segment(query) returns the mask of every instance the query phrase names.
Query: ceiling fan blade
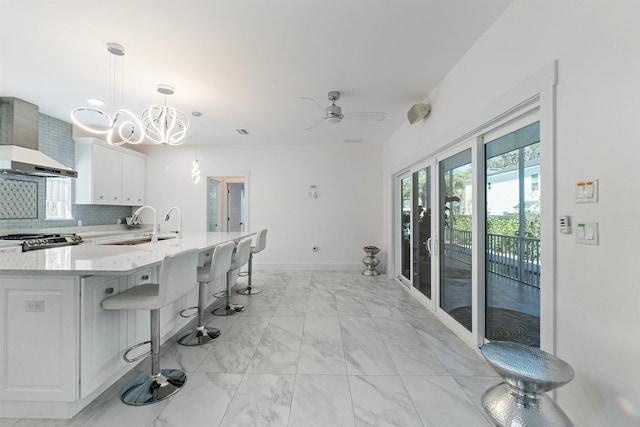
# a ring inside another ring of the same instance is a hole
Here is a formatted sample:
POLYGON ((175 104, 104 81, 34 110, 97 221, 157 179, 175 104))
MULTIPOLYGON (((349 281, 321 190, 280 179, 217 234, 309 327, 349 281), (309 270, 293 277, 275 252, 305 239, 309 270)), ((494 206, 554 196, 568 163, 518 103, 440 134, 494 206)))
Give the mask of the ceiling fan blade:
POLYGON ((321 117, 316 123, 309 127, 304 129, 305 130, 309 130, 315 127, 321 123, 321 122, 325 120, 324 117, 321 117))
POLYGON ((344 113, 344 119, 347 120, 373 121, 383 121, 386 117, 387 113, 381 112, 351 112, 349 113, 344 113))
POLYGON ((317 101, 312 98, 304 97, 300 97, 301 100, 307 104, 318 108, 322 110, 325 110, 325 107, 321 106, 317 101))

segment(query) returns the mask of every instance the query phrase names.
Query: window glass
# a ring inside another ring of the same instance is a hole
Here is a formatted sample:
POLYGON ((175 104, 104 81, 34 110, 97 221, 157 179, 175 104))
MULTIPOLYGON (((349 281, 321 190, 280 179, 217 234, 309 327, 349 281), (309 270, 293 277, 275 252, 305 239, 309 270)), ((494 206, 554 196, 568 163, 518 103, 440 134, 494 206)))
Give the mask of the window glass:
POLYGON ((71 207, 71 179, 67 178, 47 178, 46 180, 45 213, 45 219, 73 219, 71 207))

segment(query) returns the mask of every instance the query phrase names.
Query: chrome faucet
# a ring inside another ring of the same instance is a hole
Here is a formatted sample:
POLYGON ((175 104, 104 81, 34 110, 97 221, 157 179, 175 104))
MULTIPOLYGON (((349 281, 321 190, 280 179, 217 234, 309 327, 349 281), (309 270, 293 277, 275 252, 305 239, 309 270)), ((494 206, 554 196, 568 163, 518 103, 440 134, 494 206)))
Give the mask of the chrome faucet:
POLYGON ((165 222, 170 220, 170 215, 173 210, 177 211, 178 215, 178 222, 177 239, 181 239, 182 235, 182 227, 181 210, 177 207, 173 207, 169 209, 164 218, 165 222))
POLYGON ((145 209, 150 209, 153 213, 154 220, 153 221, 152 236, 151 243, 158 243, 158 229, 157 214, 155 209, 150 206, 146 205, 137 209, 132 216, 132 223, 137 223, 139 220, 139 214, 145 209))

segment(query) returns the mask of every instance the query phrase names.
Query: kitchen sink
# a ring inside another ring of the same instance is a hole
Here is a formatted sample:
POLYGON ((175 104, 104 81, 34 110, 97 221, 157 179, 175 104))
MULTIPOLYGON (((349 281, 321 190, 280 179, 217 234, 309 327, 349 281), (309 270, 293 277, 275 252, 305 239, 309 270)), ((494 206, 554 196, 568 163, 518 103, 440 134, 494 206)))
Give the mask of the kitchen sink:
MULTIPOLYGON (((143 244, 151 242, 151 236, 147 236, 143 237, 131 239, 122 241, 116 242, 103 243, 103 245, 136 245, 143 244)), ((171 239, 175 239, 175 236, 158 236, 158 241, 171 239)))

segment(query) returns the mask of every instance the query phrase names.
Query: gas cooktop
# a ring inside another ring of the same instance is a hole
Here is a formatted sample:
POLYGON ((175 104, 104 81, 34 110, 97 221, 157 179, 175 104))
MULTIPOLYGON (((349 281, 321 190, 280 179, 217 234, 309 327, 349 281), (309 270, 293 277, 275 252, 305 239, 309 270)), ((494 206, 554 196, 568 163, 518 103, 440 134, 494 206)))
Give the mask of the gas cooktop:
POLYGON ((0 236, 0 240, 21 242, 22 246, 22 250, 24 251, 74 245, 82 243, 82 238, 73 233, 64 234, 56 233, 22 233, 20 234, 13 234, 2 236, 0 236))

